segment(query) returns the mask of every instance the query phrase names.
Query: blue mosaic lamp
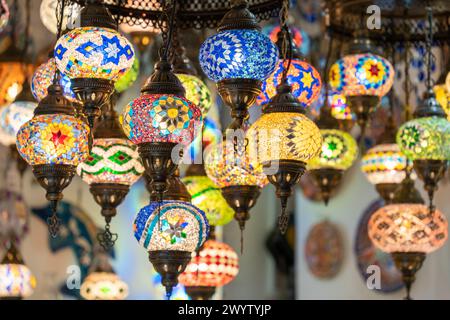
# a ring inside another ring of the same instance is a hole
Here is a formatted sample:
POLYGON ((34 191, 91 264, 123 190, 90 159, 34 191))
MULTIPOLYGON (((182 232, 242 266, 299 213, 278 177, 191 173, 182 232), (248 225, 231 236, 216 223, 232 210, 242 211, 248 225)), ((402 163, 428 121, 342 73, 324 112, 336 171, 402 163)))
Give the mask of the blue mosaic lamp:
POLYGON ((203 211, 188 202, 180 200, 166 200, 162 201, 153 201, 149 205, 142 208, 137 215, 133 224, 134 234, 139 243, 149 252, 149 258, 155 269, 162 277, 162 285, 165 286, 167 296, 169 299, 173 289, 178 283, 177 278, 185 269, 191 258, 192 253, 200 248, 207 238, 209 233, 209 225, 206 217, 203 211))
POLYGON ((261 90, 261 84, 274 70, 278 61, 278 49, 267 36, 262 33, 254 15, 248 9, 248 2, 241 0, 233 0, 231 9, 223 18, 218 29, 218 33, 207 39, 201 46, 199 56, 200 64, 205 74, 211 79, 217 83, 219 93, 224 101, 232 110, 231 114, 234 120, 229 128, 234 129, 241 128, 243 123, 249 116, 247 109, 254 103, 261 90))
POLYGON ((94 0, 88 0, 86 6, 80 11, 80 27, 73 29, 61 37, 56 43, 54 53, 57 66, 60 71, 72 80, 72 88, 77 97, 83 104, 83 110, 92 128, 96 119, 101 115, 101 108, 108 100, 114 89, 114 82, 132 67, 135 57, 134 49, 129 41, 118 33, 118 25, 105 6, 94 0))

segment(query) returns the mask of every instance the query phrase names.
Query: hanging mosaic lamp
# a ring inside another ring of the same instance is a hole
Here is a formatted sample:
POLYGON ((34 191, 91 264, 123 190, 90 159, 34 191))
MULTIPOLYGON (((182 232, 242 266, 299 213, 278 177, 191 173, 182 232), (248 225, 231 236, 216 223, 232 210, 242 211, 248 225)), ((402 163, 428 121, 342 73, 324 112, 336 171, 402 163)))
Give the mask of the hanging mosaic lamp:
POLYGON ((22 91, 23 86, 26 81, 27 75, 32 73, 33 65, 29 62, 23 60, 23 53, 13 43, 5 52, 0 55, 0 105, 4 105, 13 102, 18 94, 22 91))
POLYGON ((53 213, 48 222, 51 235, 56 236, 59 229, 59 220, 56 215, 57 203, 63 197, 62 192, 70 183, 76 171, 77 165, 85 160, 88 154, 89 127, 81 120, 74 116, 75 110, 69 100, 64 97, 62 86, 53 84, 48 89, 48 96, 40 102, 34 112, 33 118, 22 126, 17 135, 17 148, 20 154, 32 167, 33 172, 40 185, 47 191, 46 198, 51 202, 53 213))
POLYGON ((419 193, 415 188, 413 180, 407 175, 401 183, 395 193, 392 203, 376 211, 371 217, 368 224, 368 235, 374 245, 383 251, 391 254, 398 270, 401 271, 407 292, 406 299, 410 299, 410 291, 412 283, 414 282, 417 271, 421 268, 427 254, 432 252, 443 246, 447 239, 448 235, 448 224, 444 215, 438 210, 430 211, 425 204, 419 193))
POLYGON ((288 216, 285 211, 288 199, 291 195, 294 187, 299 181, 306 169, 306 164, 320 153, 322 145, 322 136, 317 126, 306 117, 304 108, 301 104, 292 94, 292 87, 284 81, 277 88, 277 93, 268 104, 263 107, 263 114, 250 128, 247 133, 249 143, 248 147, 262 165, 269 180, 276 188, 276 195, 281 201, 282 210, 279 221, 280 231, 285 232, 288 224, 288 216))
MULTIPOLYGON (((262 82, 261 91, 256 101, 258 105, 266 105, 276 95, 278 86, 281 82, 286 68, 289 68, 287 72, 287 82, 292 88, 292 94, 299 102, 304 107, 308 107, 319 97, 321 89, 322 83, 320 75, 316 69, 303 58, 298 50, 296 50, 294 43, 290 44, 294 51, 291 54, 291 59, 287 56, 283 56, 282 49, 283 37, 282 32, 279 31, 277 43, 278 48, 281 53, 280 58, 274 71, 267 79, 262 82)), ((294 41, 294 38, 290 34, 290 41, 294 41)))
POLYGON ((205 214, 199 209, 188 202, 177 200, 164 200, 162 201, 154 201, 140 210, 135 219, 133 226, 135 236, 138 241, 149 253, 149 259, 155 269, 162 277, 161 283, 166 289, 167 298, 169 299, 173 289, 178 283, 178 277, 185 269, 191 258, 191 254, 202 246, 208 236, 209 230, 209 226, 205 214))
POLYGON ((331 114, 334 118, 338 120, 339 129, 348 132, 350 132, 354 126, 356 118, 356 116, 351 110, 344 95, 335 91, 331 91, 328 95, 328 103, 331 108, 331 114))
POLYGON ((329 73, 329 82, 332 89, 343 94, 346 98, 351 110, 355 113, 359 125, 363 134, 369 120, 369 116, 374 112, 380 103, 382 97, 386 95, 392 87, 394 79, 394 68, 388 60, 378 55, 373 53, 375 50, 368 39, 358 38, 349 46, 345 55, 331 66, 329 73))
POLYGON ((202 115, 200 109, 184 97, 185 91, 181 83, 172 71, 172 67, 165 56, 156 64, 155 70, 141 90, 142 94, 126 106, 123 112, 123 121, 122 126, 127 137, 138 146, 139 153, 144 165, 146 173, 152 180, 152 193, 163 194, 167 187, 166 179, 171 176, 178 166, 172 159, 172 153, 178 145, 187 146, 193 141, 196 131, 196 127, 201 128, 202 115))
POLYGON ((205 212, 208 221, 211 226, 221 226, 229 223, 233 219, 234 211, 228 204, 221 192, 220 188, 217 187, 211 179, 207 176, 203 165, 199 164, 191 164, 186 171, 186 175, 182 180, 188 191, 192 197, 192 203, 203 211, 205 212))
POLYGON ((376 190, 388 205, 392 200, 396 190, 406 175, 406 170, 411 171, 412 167, 412 163, 408 161, 407 157, 401 152, 399 146, 395 143, 396 127, 392 115, 390 115, 388 122, 378 144, 368 150, 361 159, 361 169, 370 183, 375 185, 376 190))
POLYGON ((0 264, 0 300, 20 300, 28 297, 33 293, 36 286, 36 279, 24 262, 22 256, 12 240, 4 257, 0 264))
POLYGON ((229 205, 234 211, 234 218, 238 222, 241 233, 241 253, 243 250, 243 232, 245 228, 246 221, 250 219, 250 209, 255 205, 263 187, 267 185, 268 181, 261 165, 255 161, 252 160, 248 151, 242 144, 236 144, 230 140, 224 140, 223 142, 212 147, 207 154, 205 158, 205 170, 207 175, 221 191, 223 196, 229 205))
MULTIPOLYGON (((54 57, 52 57, 47 61, 40 65, 35 71, 32 77, 31 82, 31 91, 34 97, 38 102, 42 100, 48 93, 47 89, 53 82, 55 75, 56 69, 56 62, 54 57)), ((63 74, 60 76, 60 80, 59 85, 63 88, 64 96, 68 99, 73 102, 77 99, 74 93, 71 88, 71 82, 68 76, 63 74)), ((53 55, 53 52, 50 54, 53 55)))
POLYGON ((228 245, 210 238, 204 244, 198 252, 193 252, 191 260, 184 271, 179 277, 179 282, 185 286, 186 293, 194 300, 209 300, 214 295, 216 288, 221 287, 233 281, 239 271, 239 264, 238 256, 234 249, 228 245))
POLYGON ((331 116, 331 110, 329 106, 323 106, 321 114, 317 123, 323 140, 321 151, 318 156, 311 159, 307 164, 307 168, 316 185, 319 187, 321 196, 326 206, 333 192, 337 187, 342 179, 344 171, 350 168, 358 156, 358 147, 354 138, 348 133, 338 129, 338 121, 331 116))
POLYGON ((134 50, 128 40, 117 32, 118 27, 117 23, 106 8, 95 0, 88 0, 85 7, 80 12, 80 26, 64 34, 57 42, 55 46, 54 55, 58 69, 71 79, 72 89, 76 95, 78 100, 83 103, 83 112, 87 117, 90 128, 94 127, 95 122, 101 114, 101 108, 108 100, 114 89, 114 82, 131 68, 135 57, 134 50))
POLYGON ((208 38, 200 47, 199 58, 200 64, 205 74, 212 80, 217 83, 219 93, 223 100, 231 109, 231 115, 234 120, 228 128, 232 129, 240 129, 245 121, 249 117, 248 108, 253 105, 260 92, 261 84, 274 70, 278 61, 278 50, 268 37, 261 33, 255 17, 248 9, 248 3, 244 0, 232 0, 230 11, 224 16, 218 28, 218 33, 208 38))
POLYGON ((203 118, 205 118, 212 104, 212 98, 210 90, 204 82, 198 76, 197 72, 191 61, 186 55, 185 48, 180 45, 174 48, 174 57, 172 61, 174 72, 182 84, 185 90, 187 99, 200 108, 203 118))
POLYGON ((117 213, 117 207, 121 204, 128 193, 131 185, 135 183, 141 176, 144 170, 136 146, 131 143, 126 137, 120 125, 117 114, 114 109, 114 98, 111 98, 109 102, 105 105, 100 118, 94 132, 94 137, 93 146, 87 159, 78 165, 77 170, 78 175, 90 186, 90 191, 94 198, 97 204, 101 206, 101 213, 104 218, 106 223, 105 230, 97 235, 100 245, 107 251, 113 246, 117 238, 117 234, 110 232, 110 224, 111 220, 117 213))
POLYGON ((93 259, 93 261, 87 276, 84 280, 80 288, 80 295, 87 300, 124 300, 128 295, 128 285, 123 281, 120 278, 115 272, 110 264, 108 256, 103 252, 97 252, 93 259))

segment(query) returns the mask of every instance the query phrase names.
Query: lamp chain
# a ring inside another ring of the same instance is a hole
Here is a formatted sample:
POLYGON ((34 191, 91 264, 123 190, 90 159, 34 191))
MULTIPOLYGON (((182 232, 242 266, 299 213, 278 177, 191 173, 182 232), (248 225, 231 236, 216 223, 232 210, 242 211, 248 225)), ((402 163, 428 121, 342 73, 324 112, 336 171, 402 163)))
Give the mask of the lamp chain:
POLYGON ((279 16, 280 22, 280 31, 282 35, 282 47, 281 47, 283 62, 283 68, 284 66, 283 72, 282 79, 285 80, 287 76, 291 64, 292 58, 292 51, 293 51, 290 31, 288 26, 289 0, 283 0, 282 7, 281 7, 279 16), (285 67, 284 65, 287 58, 287 64, 285 67))
POLYGON ((434 84, 434 82, 432 78, 431 70, 432 68, 432 64, 435 59, 435 58, 432 52, 433 34, 433 16, 431 4, 427 3, 426 10, 427 14, 428 26, 428 31, 426 35, 426 41, 427 63, 427 91, 431 91, 434 84))
POLYGON ((329 100, 328 102, 329 96, 329 85, 327 80, 328 76, 329 64, 330 64, 331 56, 333 45, 333 41, 334 39, 332 35, 331 30, 328 30, 328 34, 329 38, 327 52, 324 69, 323 68, 323 73, 322 78, 324 82, 325 90, 325 95, 324 99, 325 99, 323 108, 322 108, 325 113, 329 113, 332 111, 329 107, 329 100))
MULTIPOLYGON (((56 14, 57 23, 57 27, 56 40, 59 41, 57 40, 61 37, 62 31, 62 25, 64 18, 64 13, 66 2, 66 0, 58 0, 57 3, 56 10, 55 14, 56 14)), ((59 83, 61 75, 59 70, 57 67, 56 70, 53 81, 53 85, 59 83)), ((56 61, 55 59, 55 63, 56 65, 56 61)))
POLYGON ((116 233, 112 233, 110 230, 110 224, 111 218, 105 218, 106 224, 105 223, 105 228, 103 232, 97 234, 97 238, 98 242, 103 248, 107 253, 113 246, 118 238, 118 234, 116 233))

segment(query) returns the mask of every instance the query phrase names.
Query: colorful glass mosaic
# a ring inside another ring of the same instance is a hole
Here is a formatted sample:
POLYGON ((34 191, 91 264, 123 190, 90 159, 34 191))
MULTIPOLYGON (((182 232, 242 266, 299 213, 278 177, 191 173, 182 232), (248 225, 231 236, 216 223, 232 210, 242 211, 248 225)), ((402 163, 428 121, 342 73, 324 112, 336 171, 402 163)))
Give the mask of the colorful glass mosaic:
POLYGON ((183 157, 188 157, 188 162, 193 163, 197 160, 202 161, 203 157, 203 152, 209 145, 213 145, 219 143, 222 139, 222 132, 219 123, 215 120, 211 118, 205 118, 203 122, 203 129, 201 134, 197 134, 191 144, 184 149, 183 157))
POLYGON ((432 117, 424 117, 411 120, 401 126, 397 133, 397 137, 396 141, 399 146, 402 153, 411 160, 429 159, 432 160, 450 160, 450 124, 448 120, 444 118, 432 117))
POLYGON ((23 84, 26 78, 26 74, 29 72, 31 75, 32 69, 31 65, 24 66, 24 64, 20 62, 13 62, 9 61, 0 63, 0 105, 5 105, 5 104, 13 102, 18 94, 22 91, 23 84))
POLYGON ((148 251, 169 250, 174 250, 192 252, 200 248, 206 239, 209 233, 209 225, 204 212, 190 203, 181 201, 164 201, 160 202, 152 202, 140 210, 135 219, 133 224, 134 234, 139 243, 148 251))
POLYGON ((139 75, 139 68, 140 70, 139 60, 136 56, 135 58, 131 68, 115 82, 115 90, 120 93, 123 92, 132 86, 133 84, 137 79, 139 75))
POLYGON ((251 156, 247 148, 235 148, 234 143, 230 141, 225 141, 212 147, 206 155, 205 160, 205 170, 208 176, 214 183, 217 187, 222 188, 230 186, 246 185, 251 186, 257 186, 262 188, 269 182, 265 174, 264 175, 262 165, 253 158, 251 156))
POLYGON ((447 119, 450 120, 450 93, 447 89, 445 84, 438 84, 440 85, 435 85, 433 88, 434 94, 435 92, 436 99, 447 115, 447 119))
POLYGON ((271 113, 263 114, 249 129, 247 135, 249 142, 248 150, 262 163, 270 161, 285 160, 292 160, 301 161, 306 163, 315 157, 319 155, 322 145, 322 136, 319 129, 314 122, 304 115, 299 113, 282 112, 284 113, 271 113))
POLYGON ((29 210, 21 194, 7 190, 0 190, 0 243, 6 243, 10 240, 11 236, 19 240, 23 238, 28 228, 28 224, 29 210))
POLYGON ((129 103, 124 109, 122 119, 122 126, 126 135, 133 143, 138 144, 148 142, 162 142, 181 143, 186 145, 192 142, 195 136, 196 130, 201 130, 201 122, 202 118, 200 109, 196 106, 186 99, 174 95, 154 94, 144 94, 129 103))
POLYGON ((17 147, 20 154, 30 165, 51 164, 63 164, 76 166, 85 160, 88 155, 88 145, 89 127, 85 122, 72 116, 59 114, 48 114, 35 116, 21 127, 17 135, 17 147))
POLYGON ((200 47, 199 58, 200 64, 205 74, 212 80, 216 82, 226 79, 232 79, 241 78, 259 80, 261 81, 265 79, 273 72, 278 61, 278 50, 268 37, 256 30, 239 29, 220 32, 208 38, 200 47))
POLYGON ((191 203, 204 211, 210 225, 215 226, 219 226, 227 224, 233 220, 234 210, 230 208, 225 199, 224 199, 220 190, 208 176, 189 176, 182 179, 182 180, 192 197, 191 203))
POLYGON ((392 204, 381 208, 374 213, 371 217, 368 224, 368 235, 374 245, 383 251, 388 253, 397 252, 418 252, 429 253, 438 249, 443 246, 447 239, 448 235, 448 225, 446 217, 438 210, 430 214, 428 206, 420 204, 392 204))
MULTIPOLYGON (((312 102, 318 98, 321 88, 321 79, 319 74, 313 66, 304 61, 298 60, 292 60, 288 73, 287 81, 292 87, 292 93, 304 107, 310 106, 312 102)), ((262 83, 261 92, 257 98, 257 102, 259 105, 263 105, 269 102, 272 97, 276 95, 276 88, 281 82, 283 76, 283 72, 287 66, 287 61, 280 59, 274 72, 262 83)))
POLYGON ((356 115, 352 112, 348 104, 347 103, 345 96, 337 92, 330 92, 328 97, 328 101, 329 105, 331 108, 331 113, 333 117, 339 120, 354 120, 356 119, 356 115))
POLYGON ((329 72, 329 82, 332 89, 342 93, 346 96, 351 96, 368 95, 381 97, 387 94, 393 85, 395 70, 389 61, 377 55, 369 54, 357 54, 345 56, 332 65, 329 72))
POLYGON ((143 173, 144 169, 139 156, 136 146, 132 144, 129 140, 123 139, 95 139, 93 145, 91 152, 84 162, 78 165, 77 170, 78 175, 88 184, 97 183, 111 183, 127 185, 131 185, 137 181, 143 173))
POLYGON ((128 285, 123 281, 115 273, 109 272, 93 272, 88 275, 84 280, 80 288, 80 294, 84 299, 89 300, 124 300, 128 295, 128 285))
POLYGON ((185 74, 176 74, 178 78, 181 82, 186 91, 186 99, 190 101, 194 104, 200 108, 203 117, 207 117, 206 116, 212 104, 212 100, 211 93, 209 89, 205 83, 198 77, 193 75, 185 74))
MULTIPOLYGON (((304 56, 308 55, 310 48, 310 39, 308 34, 304 30, 297 28, 293 26, 290 26, 290 30, 292 39, 296 47, 300 52, 304 56)), ((269 24, 262 28, 262 33, 268 36, 275 45, 278 40, 279 33, 281 29, 279 24, 269 24)))
MULTIPOLYGON (((399 184, 405 177, 405 170, 407 163, 408 165, 407 159, 401 152, 397 144, 381 144, 369 149, 362 158, 361 169, 366 176, 370 183, 374 184, 389 183, 399 184)), ((410 169, 412 165, 410 161, 409 165, 410 169)))
POLYGON ((323 140, 322 148, 319 155, 308 162, 308 170, 327 168, 341 170, 347 170, 355 161, 358 155, 358 148, 357 143, 353 137, 348 133, 340 130, 328 129, 322 129, 321 132, 323 140))
POLYGON ((37 107, 37 104, 33 102, 24 102, 20 101, 18 102, 14 102, 1 109, 0 114, 0 142, 4 145, 8 146, 16 143, 16 136, 21 126, 32 118, 34 109, 37 107))
POLYGON ((199 252, 193 252, 191 261, 190 262, 183 273, 179 277, 179 282, 186 287, 194 286, 221 287, 231 282, 237 275, 239 271, 239 262, 237 254, 233 248, 226 244, 215 240, 207 240, 199 252))
MULTIPOLYGON (((31 91, 33 95, 37 101, 41 101, 47 95, 47 91, 48 87, 52 84, 55 76, 56 68, 56 63, 54 58, 50 58, 48 61, 40 65, 35 71, 31 80, 31 91)), ((75 101, 76 99, 75 95, 71 88, 71 81, 65 74, 61 74, 60 81, 59 83, 63 89, 64 96, 71 101, 75 101)))
POLYGON ((65 74, 71 79, 76 78, 97 78, 111 80, 115 81, 129 70, 132 66, 135 56, 134 49, 128 40, 117 32, 111 29, 94 27, 83 27, 73 29, 64 35, 57 41, 54 51, 54 55, 58 69, 65 74))
POLYGON ((24 298, 28 297, 33 293, 36 286, 36 279, 27 266, 20 264, 0 264, 0 298, 24 298))

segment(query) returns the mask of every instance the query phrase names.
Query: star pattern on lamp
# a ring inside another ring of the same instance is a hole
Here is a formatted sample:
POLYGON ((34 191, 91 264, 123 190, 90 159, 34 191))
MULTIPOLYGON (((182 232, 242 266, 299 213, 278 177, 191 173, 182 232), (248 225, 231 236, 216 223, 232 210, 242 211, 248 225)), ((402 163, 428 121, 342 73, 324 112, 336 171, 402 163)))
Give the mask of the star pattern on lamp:
POLYGON ((162 236, 168 243, 173 244, 182 242, 188 236, 184 230, 188 224, 182 217, 166 217, 168 218, 161 220, 162 236))
POLYGON ((57 130, 59 131, 53 132, 52 133, 51 141, 52 141, 55 147, 58 147, 59 145, 63 145, 65 141, 68 136, 62 133, 61 130, 57 130))
MULTIPOLYGON (((116 65, 120 64, 120 59, 123 55, 129 60, 133 54, 129 46, 130 45, 121 46, 120 41, 116 35, 109 39, 106 35, 101 35, 102 42, 100 46, 90 41, 86 42, 79 46, 76 50, 88 59, 94 53, 102 55, 102 60, 101 65, 105 65, 109 63, 112 63, 116 65)), ((65 51, 61 53, 61 57, 63 55, 65 51)))

